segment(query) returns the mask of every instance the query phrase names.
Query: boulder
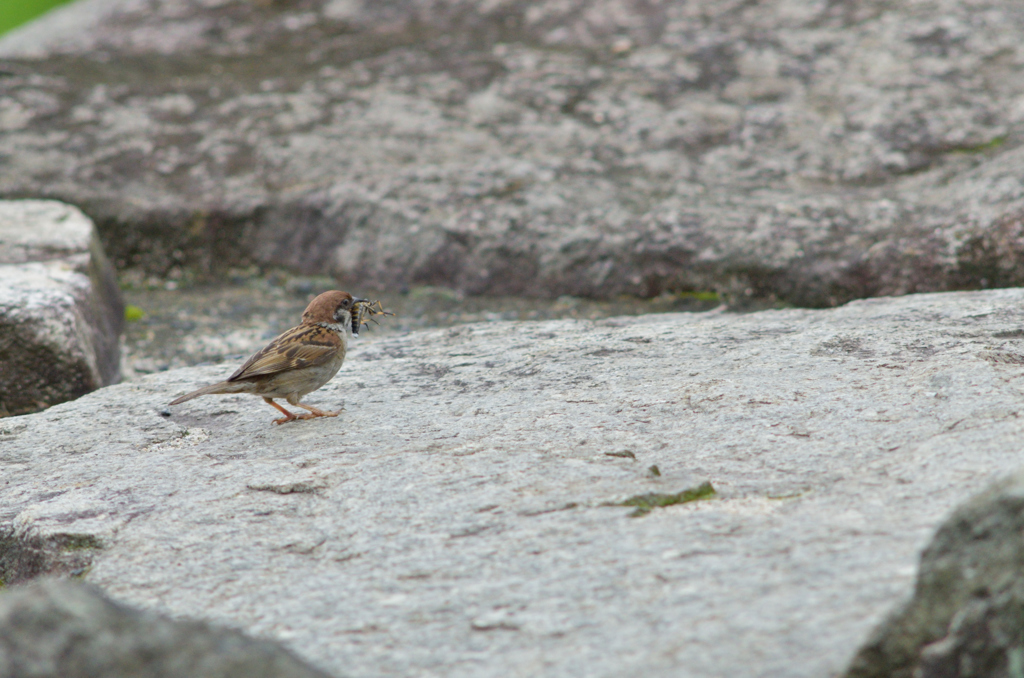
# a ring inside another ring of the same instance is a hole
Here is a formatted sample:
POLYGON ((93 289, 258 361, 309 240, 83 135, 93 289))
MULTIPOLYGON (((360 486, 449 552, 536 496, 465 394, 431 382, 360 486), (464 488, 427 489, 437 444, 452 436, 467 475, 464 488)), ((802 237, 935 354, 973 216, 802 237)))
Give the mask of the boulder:
POLYGON ((32 412, 116 382, 119 378, 120 342, 124 310, 114 271, 104 254, 92 222, 78 209, 59 202, 26 200, 22 201, 0 201, 0 362, 0 416, 32 412))
POLYGON ((970 676, 1018 676, 1024 666, 1024 546, 1024 474, 1019 473, 995 485, 960 508, 944 523, 923 553, 913 598, 879 626, 857 655, 846 674, 847 678, 966 678, 970 676))
POLYGON ((23 676, 35 678, 330 678, 327 674, 306 665, 276 643, 256 640, 234 630, 212 627, 202 622, 175 620, 134 609, 111 600, 95 587, 69 581, 43 580, 29 586, 0 592, 0 677, 15 678, 23 676))
POLYGON ((159 274, 186 275, 254 263, 337 275, 349 284, 394 289, 409 285, 445 285, 472 293, 615 298, 621 292, 650 297, 666 290, 716 290, 738 303, 749 297, 782 299, 796 305, 829 306, 857 297, 1023 284, 1024 131, 1024 7, 1014 0, 882 2, 647 2, 643 0, 431 0, 254 2, 250 0, 91 0, 66 7, 0 40, 0 147, 7 169, 0 177, 0 196, 54 197, 78 204, 96 221, 115 264, 159 274))
POLYGON ((652 315, 591 321, 496 322, 354 339, 341 373, 306 401, 343 412, 336 418, 272 425, 278 413, 253 396, 208 396, 168 409, 171 399, 232 373, 238 362, 171 370, 109 387, 33 415, 0 421, 0 575, 7 581, 72 571, 128 604, 163 614, 199 618, 279 641, 324 670, 355 676, 762 675, 820 678, 841 674, 866 636, 913 587, 918 557, 950 510, 972 494, 1024 465, 1024 288, 861 300, 836 309, 652 315))

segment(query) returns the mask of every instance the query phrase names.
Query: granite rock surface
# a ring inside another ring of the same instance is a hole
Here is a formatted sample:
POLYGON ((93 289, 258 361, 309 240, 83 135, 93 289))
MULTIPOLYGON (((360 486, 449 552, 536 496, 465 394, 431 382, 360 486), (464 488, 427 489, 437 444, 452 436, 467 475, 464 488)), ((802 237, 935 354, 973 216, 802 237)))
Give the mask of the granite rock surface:
POLYGON ((28 587, 0 591, 0 677, 12 678, 331 678, 328 674, 311 668, 275 644, 250 638, 236 631, 213 627, 201 622, 174 620, 130 608, 112 601, 95 588, 75 582, 43 580, 28 587))
POLYGON ((52 201, 25 200, 21 201, 0 201, 0 364, 0 416, 32 412, 116 382, 119 378, 120 340, 125 312, 114 272, 103 251, 93 223, 78 208, 52 201))
POLYGON ((1024 532, 1024 475, 1019 473, 1000 482, 960 508, 946 521, 923 553, 913 599, 878 627, 856 657, 846 675, 850 678, 967 678, 971 676, 1018 676, 1024 663, 1024 548, 1020 535, 1024 532))
POLYGON ((497 322, 355 340, 340 375, 307 400, 321 408, 345 408, 340 417, 272 426, 276 412, 252 396, 207 397, 167 409, 174 397, 231 373, 236 363, 172 370, 106 388, 40 413, 0 421, 0 575, 7 581, 73 570, 120 601, 158 612, 204 619, 277 640, 324 670, 355 676, 783 676, 823 678, 839 674, 897 600, 910 597, 920 552, 949 513, 971 495, 1023 465, 1024 289, 859 300, 838 309, 654 315, 589 321, 497 322), (707 481, 715 496, 678 504, 707 481))
POLYGON ((621 292, 651 297, 664 290, 714 290, 738 300, 777 297, 797 305, 828 306, 858 297, 1023 284, 1024 149, 1024 6, 1012 0, 952 0, 747 3, 738 1, 558 0, 293 0, 83 0, 0 40, 0 153, 8 170, 0 176, 0 196, 53 197, 79 204, 97 222, 115 263, 173 277, 255 262, 310 273, 331 273, 374 289, 441 284, 476 294, 613 297, 621 292))

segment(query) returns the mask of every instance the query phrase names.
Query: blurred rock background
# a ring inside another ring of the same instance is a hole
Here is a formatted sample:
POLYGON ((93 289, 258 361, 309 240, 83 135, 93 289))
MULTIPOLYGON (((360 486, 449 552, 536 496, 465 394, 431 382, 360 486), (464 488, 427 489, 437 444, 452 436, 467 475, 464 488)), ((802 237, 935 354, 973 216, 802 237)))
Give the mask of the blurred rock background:
POLYGON ((1006 0, 975 2, 739 2, 399 0, 299 0, 284 2, 181 0, 85 0, 0 40, 2 116, 0 197, 50 197, 77 204, 95 220, 117 269, 185 282, 252 265, 335 276, 348 286, 394 291, 423 285, 447 287, 471 294, 612 298, 622 293, 648 298, 667 292, 717 292, 735 303, 750 298, 824 307, 867 296, 1013 285, 1022 281, 1020 142, 1024 112, 1023 8, 1006 0))

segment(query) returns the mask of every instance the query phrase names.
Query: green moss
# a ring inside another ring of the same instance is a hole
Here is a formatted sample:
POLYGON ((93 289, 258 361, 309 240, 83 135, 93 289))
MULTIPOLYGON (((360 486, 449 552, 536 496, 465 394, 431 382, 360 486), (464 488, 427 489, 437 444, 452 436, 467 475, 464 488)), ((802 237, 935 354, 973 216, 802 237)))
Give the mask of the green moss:
POLYGON ((721 300, 719 293, 712 291, 691 291, 687 292, 682 292, 678 293, 678 297, 687 299, 691 299, 699 301, 706 301, 717 302, 721 300))
POLYGON ((631 506, 636 508, 629 517, 640 517, 649 513, 654 509, 713 497, 717 494, 710 482, 704 482, 699 487, 687 489, 675 494, 651 493, 633 496, 617 505, 622 506, 631 506))
POLYGON ((66 534, 60 536, 58 540, 59 548, 62 550, 67 551, 93 549, 102 549, 102 544, 99 539, 93 535, 83 534, 66 534))
POLYGON ((648 470, 651 475, 657 477, 661 476, 660 470, 657 465, 651 465, 648 470))
POLYGON ((131 305, 126 305, 124 313, 125 319, 126 321, 131 322, 138 321, 145 317, 146 313, 142 309, 137 306, 131 305))
POLYGON ((954 149, 954 152, 959 153, 980 153, 996 149, 1002 146, 1006 141, 1006 135, 1002 136, 998 136, 989 141, 979 144, 971 146, 965 146, 954 149))

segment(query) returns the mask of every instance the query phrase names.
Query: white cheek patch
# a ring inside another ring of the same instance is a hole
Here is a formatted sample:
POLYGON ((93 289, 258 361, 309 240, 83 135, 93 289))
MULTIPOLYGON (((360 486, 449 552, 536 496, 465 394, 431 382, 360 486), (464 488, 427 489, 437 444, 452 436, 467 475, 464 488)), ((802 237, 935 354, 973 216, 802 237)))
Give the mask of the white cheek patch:
POLYGON ((347 329, 347 325, 343 323, 318 323, 318 327, 319 326, 332 331, 339 334, 344 334, 346 329, 347 329))

